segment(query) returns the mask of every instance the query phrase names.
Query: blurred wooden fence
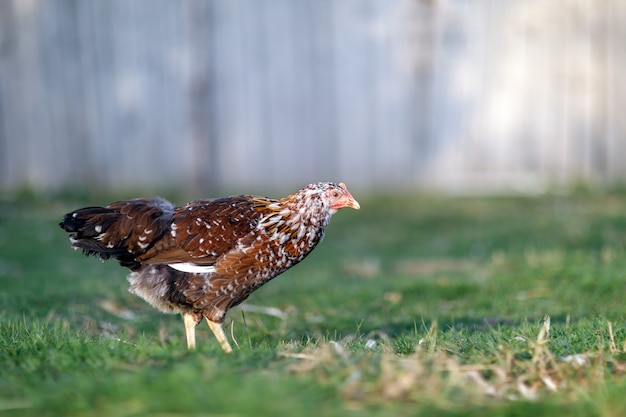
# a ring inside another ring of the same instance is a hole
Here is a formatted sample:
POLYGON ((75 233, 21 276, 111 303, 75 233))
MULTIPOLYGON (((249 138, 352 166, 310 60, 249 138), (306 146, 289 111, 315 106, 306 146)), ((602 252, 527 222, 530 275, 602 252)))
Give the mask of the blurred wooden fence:
POLYGON ((341 180, 355 186, 426 186, 460 190, 533 189, 575 181, 608 182, 626 179, 626 2, 619 0, 478 0, 471 2, 452 0, 206 0, 4 0, 0 2, 0 185, 6 188, 24 185, 53 188, 76 185, 135 186, 239 187, 250 193, 257 187, 289 187, 324 179, 341 180))

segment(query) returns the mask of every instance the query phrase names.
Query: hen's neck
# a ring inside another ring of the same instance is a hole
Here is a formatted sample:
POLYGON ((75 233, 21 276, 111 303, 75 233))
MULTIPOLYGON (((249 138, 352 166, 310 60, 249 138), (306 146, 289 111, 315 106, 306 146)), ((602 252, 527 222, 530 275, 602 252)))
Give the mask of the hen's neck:
POLYGON ((316 227, 325 229, 328 224, 333 212, 324 202, 319 194, 306 189, 280 200, 283 210, 288 211, 286 223, 292 227, 300 225, 307 227, 316 227))
POLYGON ((299 247, 306 251, 312 249, 318 241, 322 239, 326 228, 329 222, 332 212, 322 199, 319 193, 314 193, 306 189, 271 203, 264 207, 265 214, 260 220, 257 227, 269 235, 272 241, 277 241, 281 244, 291 240, 299 247))

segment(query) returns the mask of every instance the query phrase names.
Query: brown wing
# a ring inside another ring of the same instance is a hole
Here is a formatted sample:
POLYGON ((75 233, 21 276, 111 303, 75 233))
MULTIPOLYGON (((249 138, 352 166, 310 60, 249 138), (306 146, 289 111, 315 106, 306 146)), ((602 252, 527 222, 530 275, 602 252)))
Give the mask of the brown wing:
POLYGON ((169 232, 147 252, 138 259, 142 262, 151 264, 160 263, 191 262, 201 265, 212 265, 223 255, 235 249, 239 240, 252 233, 263 214, 261 208, 275 201, 258 197, 244 196, 235 196, 217 199, 192 202, 180 207, 175 210, 169 232))

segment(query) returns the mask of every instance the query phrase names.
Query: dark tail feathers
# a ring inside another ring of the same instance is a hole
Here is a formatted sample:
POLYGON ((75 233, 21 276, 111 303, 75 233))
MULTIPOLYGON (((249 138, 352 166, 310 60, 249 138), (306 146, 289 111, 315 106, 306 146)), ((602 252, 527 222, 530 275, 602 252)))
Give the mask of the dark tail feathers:
POLYGON ((114 257, 121 265, 135 271, 142 265, 135 258, 146 251, 163 233, 169 225, 174 206, 165 200, 156 198, 151 200, 143 199, 116 202, 106 207, 87 207, 72 212, 65 215, 59 224, 61 228, 70 233, 70 240, 74 248, 83 250, 86 255, 94 255, 103 261, 114 257))
POLYGON ((83 253, 88 256, 93 255, 103 261, 113 258, 117 259, 122 266, 135 270, 140 267, 140 263, 135 260, 135 255, 129 252, 127 247, 107 244, 97 238, 114 223, 118 214, 109 209, 101 207, 88 207, 66 214, 58 225, 64 230, 71 233, 70 238, 73 248, 78 249, 82 249, 83 253), (99 221, 93 221, 96 217, 99 221))

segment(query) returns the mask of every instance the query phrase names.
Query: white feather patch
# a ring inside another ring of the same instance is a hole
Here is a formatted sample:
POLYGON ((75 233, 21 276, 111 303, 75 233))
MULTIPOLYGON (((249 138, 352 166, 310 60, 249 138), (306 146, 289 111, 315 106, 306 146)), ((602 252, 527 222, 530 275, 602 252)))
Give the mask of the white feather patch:
POLYGON ((215 267, 210 265, 200 265, 192 263, 174 263, 172 264, 168 264, 170 267, 183 272, 194 273, 211 273, 215 271, 215 267))

